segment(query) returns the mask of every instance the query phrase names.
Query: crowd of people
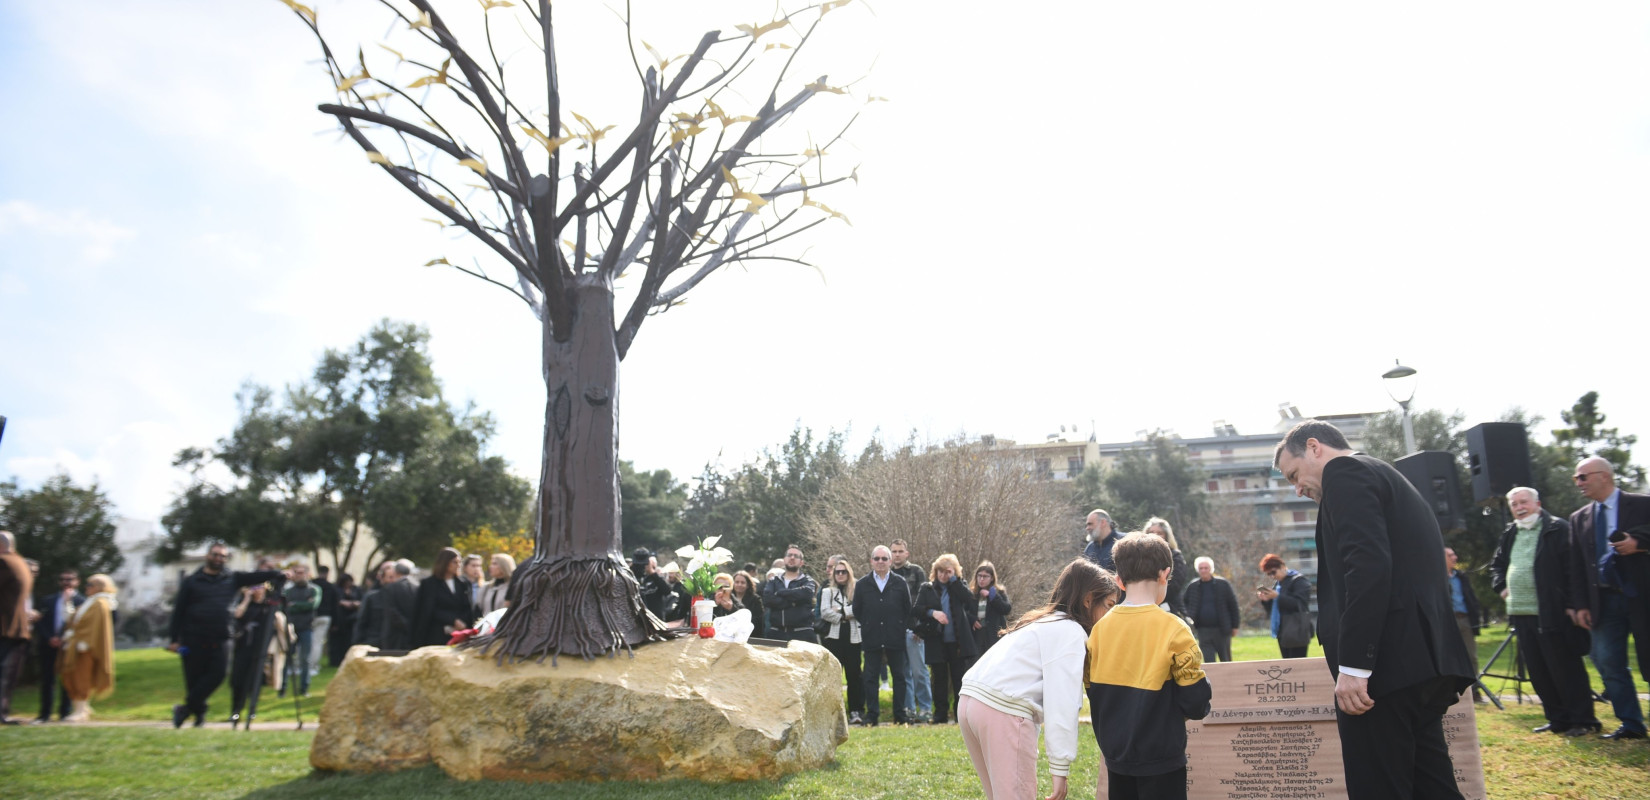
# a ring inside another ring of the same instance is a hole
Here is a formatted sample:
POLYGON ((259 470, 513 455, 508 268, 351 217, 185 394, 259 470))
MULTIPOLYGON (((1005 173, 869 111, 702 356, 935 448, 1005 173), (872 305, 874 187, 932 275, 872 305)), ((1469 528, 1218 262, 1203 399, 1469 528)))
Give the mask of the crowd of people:
MULTIPOLYGON (((988 797, 1035 792, 1036 736, 1041 725, 1058 798, 1074 756, 1079 687, 1086 684, 1097 735, 1113 797, 1184 797, 1184 721, 1207 714, 1211 694, 1202 664, 1229 660, 1241 615, 1236 592, 1207 556, 1187 564, 1168 521, 1153 517, 1135 534, 1117 532, 1107 511, 1096 509, 1085 518, 1088 537, 1082 556, 1064 568, 1048 601, 1019 617, 990 560, 966 571, 955 555, 942 552, 924 570, 901 538, 871 548, 862 574, 846 554, 827 557, 821 581, 809 574, 803 549, 794 543, 764 572, 754 562, 715 576, 712 606, 717 617, 748 610, 757 639, 820 643, 843 665, 850 724, 876 726, 880 716, 879 689, 890 688, 894 723, 957 723, 988 797)), ((1299 494, 1317 502, 1318 616, 1314 625, 1311 582, 1274 553, 1261 558, 1255 595, 1283 658, 1302 658, 1316 635, 1331 670, 1350 796, 1458 796, 1441 729, 1442 713, 1474 682, 1482 605, 1443 540, 1429 505, 1391 465, 1352 450, 1335 426, 1308 419, 1279 443, 1273 462, 1299 494), (1396 568, 1437 557, 1443 570, 1396 568)), ((216 543, 177 590, 167 646, 182 657, 186 696, 173 710, 173 726, 205 723, 208 699, 230 673, 232 722, 251 721, 262 686, 304 697, 323 657, 337 665, 353 643, 394 652, 447 643, 482 617, 507 606, 515 562, 507 555, 468 556, 444 547, 421 582, 409 560, 383 561, 363 585, 300 561, 282 569, 266 558, 252 572, 227 570, 228 548, 216 543)), ((1489 568, 1546 719, 1536 732, 1619 740, 1646 739, 1644 715, 1627 665, 1627 640, 1633 637, 1641 670, 1650 670, 1650 496, 1620 491, 1608 460, 1594 457, 1580 462, 1573 478, 1589 502, 1566 519, 1546 511, 1536 490, 1519 486, 1505 496, 1514 520, 1504 530, 1489 568), (1583 658, 1590 655, 1620 726, 1602 735, 1583 658)), ((112 691, 115 585, 107 575, 61 574, 53 591, 35 597, 34 570, 0 531, 0 718, 12 725, 12 689, 31 638, 42 676, 40 721, 89 719, 89 702, 112 691)), ((647 610, 669 624, 687 619, 694 603, 678 568, 640 547, 629 564, 647 610)))

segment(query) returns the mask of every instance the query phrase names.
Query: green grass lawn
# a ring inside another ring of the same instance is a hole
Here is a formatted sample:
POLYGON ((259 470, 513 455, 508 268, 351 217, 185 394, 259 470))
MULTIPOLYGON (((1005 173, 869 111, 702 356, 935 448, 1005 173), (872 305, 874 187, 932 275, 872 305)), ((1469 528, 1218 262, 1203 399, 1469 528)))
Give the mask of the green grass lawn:
MULTIPOLYGON (((546 796, 545 785, 451 781, 433 767, 390 775, 313 775, 306 760, 312 730, 292 731, 292 702, 272 700, 259 715, 274 724, 253 732, 136 727, 50 726, 0 729, 0 783, 7 798, 107 798, 242 797, 247 798, 414 797, 503 799, 546 796)), ((556 784, 552 795, 559 798, 901 798, 980 797, 978 786, 955 726, 884 727, 853 730, 832 766, 783 780, 718 786, 684 782, 650 783, 556 784)), ((1481 707, 1478 724, 1490 798, 1639 798, 1650 796, 1650 747, 1641 741, 1614 743, 1595 739, 1575 740, 1528 732, 1542 721, 1538 706, 1509 704, 1505 713, 1481 707)), ((156 649, 119 653, 116 696, 95 705, 99 719, 164 721, 182 689, 177 657, 156 649)), ((1072 779, 1073 797, 1092 797, 1098 753, 1091 734, 1084 730, 1072 779)), ((1276 657, 1276 642, 1259 636, 1236 639, 1233 654, 1244 660, 1276 657)), ((306 720, 318 708, 330 670, 315 683, 305 709, 306 720)), ((1497 628, 1480 638, 1481 657, 1486 660, 1505 634, 1497 628)), ((227 713, 227 695, 221 691, 213 702, 213 720, 227 713)), ((16 699, 29 710, 36 697, 25 686, 16 699)), ((884 722, 890 718, 887 692, 882 693, 884 722)), ((1044 794, 1049 790, 1045 769, 1039 769, 1044 794)), ((1599 706, 1600 717, 1609 719, 1607 706, 1599 706)))
MULTIPOLYGON (((160 648, 117 651, 116 662, 115 691, 111 697, 92 703, 94 719, 102 721, 169 721, 173 704, 182 702, 185 697, 181 657, 160 648)), ((259 699, 258 721, 273 723, 293 723, 299 710, 290 694, 285 698, 279 698, 266 686, 259 699)), ((337 670, 326 666, 310 684, 310 696, 302 701, 301 710, 306 721, 313 721, 324 699, 326 687, 337 670)), ((209 699, 209 722, 226 721, 230 710, 231 696, 226 673, 225 682, 209 699)), ((38 693, 31 686, 18 689, 16 705, 30 715, 38 712, 38 693)))

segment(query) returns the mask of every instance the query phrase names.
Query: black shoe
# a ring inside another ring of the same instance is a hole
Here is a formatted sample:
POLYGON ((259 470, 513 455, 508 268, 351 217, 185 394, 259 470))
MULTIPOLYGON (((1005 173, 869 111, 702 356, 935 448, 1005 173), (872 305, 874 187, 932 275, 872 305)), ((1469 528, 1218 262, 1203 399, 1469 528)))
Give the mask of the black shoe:
POLYGON ((21 725, 22 723, 16 719, 6 718, 0 718, 0 724, 7 725, 21 725))
POLYGON ((1624 726, 1621 726, 1611 733, 1601 735, 1600 739, 1609 740, 1647 739, 1647 735, 1645 731, 1640 731, 1629 729, 1624 726))
POLYGON ((1555 727, 1551 722, 1532 729, 1532 732, 1537 733, 1563 733, 1562 729, 1555 727))
POLYGON ((183 704, 177 704, 172 707, 172 721, 175 729, 180 728, 189 715, 188 709, 183 704))
POLYGON ((195 720, 193 726, 197 728, 203 727, 205 718, 207 711, 206 707, 203 706, 202 710, 199 713, 195 714, 195 720))

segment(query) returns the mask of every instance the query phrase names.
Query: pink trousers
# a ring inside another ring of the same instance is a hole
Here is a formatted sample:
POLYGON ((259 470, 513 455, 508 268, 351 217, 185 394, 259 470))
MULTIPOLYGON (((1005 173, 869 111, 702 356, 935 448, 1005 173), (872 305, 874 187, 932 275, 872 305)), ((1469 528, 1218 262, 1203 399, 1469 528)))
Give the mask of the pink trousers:
POLYGON ((1038 755, 1038 725, 1029 719, 1001 712, 969 696, 962 696, 958 704, 957 718, 968 752, 988 800, 1035 800, 1038 795, 1036 768, 1038 755))

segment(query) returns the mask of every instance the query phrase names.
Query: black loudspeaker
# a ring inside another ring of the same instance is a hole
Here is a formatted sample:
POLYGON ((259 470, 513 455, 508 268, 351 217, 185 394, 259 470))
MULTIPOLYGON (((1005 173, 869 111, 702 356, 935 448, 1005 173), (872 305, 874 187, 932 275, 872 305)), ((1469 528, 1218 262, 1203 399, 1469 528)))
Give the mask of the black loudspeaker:
POLYGON ((1496 422, 1480 424, 1466 431, 1469 465, 1474 501, 1480 505, 1500 499, 1514 487, 1533 485, 1533 476, 1525 427, 1522 423, 1496 422))
POLYGON ((1454 458, 1451 453, 1439 451, 1421 451, 1401 458, 1394 462, 1394 466, 1419 492, 1435 514, 1442 532, 1465 530, 1465 524, 1458 475, 1454 458))

